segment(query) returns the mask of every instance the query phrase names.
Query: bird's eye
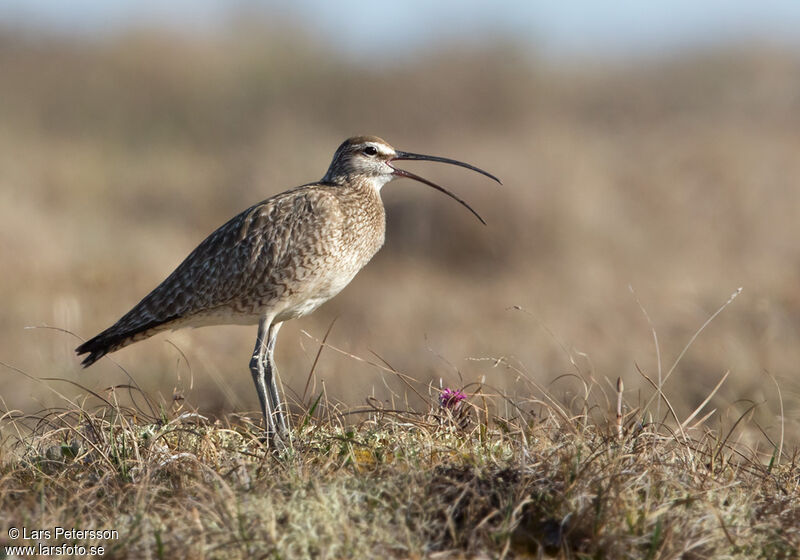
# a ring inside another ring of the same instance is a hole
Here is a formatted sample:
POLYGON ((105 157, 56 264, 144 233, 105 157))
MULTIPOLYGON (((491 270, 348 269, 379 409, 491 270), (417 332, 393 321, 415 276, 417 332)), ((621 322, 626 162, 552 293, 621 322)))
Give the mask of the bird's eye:
POLYGON ((375 156, 378 152, 378 150, 373 146, 368 146, 363 149, 363 153, 368 156, 375 156))

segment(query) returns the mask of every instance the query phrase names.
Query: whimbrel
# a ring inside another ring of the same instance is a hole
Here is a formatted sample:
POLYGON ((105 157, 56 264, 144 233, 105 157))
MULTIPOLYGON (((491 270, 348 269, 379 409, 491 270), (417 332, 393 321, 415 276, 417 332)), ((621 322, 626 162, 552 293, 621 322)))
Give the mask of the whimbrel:
POLYGON ((406 177, 423 183, 451 197, 467 208, 483 223, 483 219, 463 200, 441 186, 410 172, 393 167, 397 160, 422 160, 446 163, 467 168, 500 182, 496 177, 472 165, 452 159, 398 151, 380 138, 369 136, 349 138, 337 148, 327 172, 321 181, 300 186, 269 198, 243 211, 211 234, 159 285, 113 325, 77 348, 77 355, 88 354, 81 363, 86 368, 105 355, 165 330, 191 326, 227 324, 258 324, 258 334, 250 365, 268 435, 279 436, 288 429, 276 382, 276 369, 273 355, 277 334, 284 321, 306 315, 340 292, 383 245, 385 233, 385 214, 379 191, 385 184, 398 177, 406 177))

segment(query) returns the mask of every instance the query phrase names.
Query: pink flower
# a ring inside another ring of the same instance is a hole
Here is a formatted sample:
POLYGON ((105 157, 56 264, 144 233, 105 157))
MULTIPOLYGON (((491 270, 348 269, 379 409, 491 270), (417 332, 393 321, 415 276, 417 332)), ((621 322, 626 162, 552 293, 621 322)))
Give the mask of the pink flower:
POLYGON ((458 407, 459 403, 467 398, 466 394, 459 390, 454 390, 446 387, 441 393, 439 397, 439 403, 442 408, 454 409, 458 407))

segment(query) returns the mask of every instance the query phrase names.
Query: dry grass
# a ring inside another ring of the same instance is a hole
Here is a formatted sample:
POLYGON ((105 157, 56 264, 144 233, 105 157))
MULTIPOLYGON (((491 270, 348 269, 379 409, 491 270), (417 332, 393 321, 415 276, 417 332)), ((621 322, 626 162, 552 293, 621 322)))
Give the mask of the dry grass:
MULTIPOLYGON (((278 452, 259 441, 260 429, 241 416, 212 422, 176 403, 158 405, 130 387, 118 387, 105 395, 89 394, 79 403, 29 416, 7 415, 1 425, 5 439, 0 496, 0 523, 3 527, 109 529, 118 531, 117 539, 65 541, 73 546, 105 546, 106 557, 167 558, 409 558, 544 557, 569 558, 795 558, 800 544, 800 484, 795 457, 781 462, 776 447, 764 454, 736 442, 744 426, 738 423, 723 433, 706 428, 703 421, 649 423, 653 410, 630 405, 622 392, 619 422, 607 406, 592 401, 603 389, 584 384, 587 400, 575 399, 568 406, 530 384, 530 399, 512 402, 487 386, 475 387, 456 414, 436 404, 436 391, 406 378, 409 389, 431 396, 428 410, 389 409, 376 402, 367 410, 342 411, 320 397, 308 399, 312 406, 295 418, 290 448, 278 452), (121 406, 117 398, 139 405, 121 406)), ((3 538, 3 545, 36 544, 3 538)), ((50 546, 66 544, 62 539, 43 539, 50 546)))

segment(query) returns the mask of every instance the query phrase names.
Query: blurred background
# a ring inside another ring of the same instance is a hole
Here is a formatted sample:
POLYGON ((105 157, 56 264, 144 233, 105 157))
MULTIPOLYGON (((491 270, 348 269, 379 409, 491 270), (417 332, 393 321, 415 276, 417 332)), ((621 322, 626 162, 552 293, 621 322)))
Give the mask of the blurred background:
MULTIPOLYGON (((51 388, 71 396, 82 391, 63 382, 40 383, 27 377, 60 377, 99 391, 129 380, 109 358, 83 372, 73 352, 79 337, 88 338, 112 323, 162 280, 206 235, 239 211, 275 193, 322 177, 339 142, 353 134, 380 135, 399 149, 452 157, 480 166, 502 178, 502 187, 466 170, 429 163, 406 166, 463 196, 489 223, 485 228, 456 203, 415 182, 397 181, 386 187, 387 245, 341 294, 312 315, 285 325, 276 355, 290 401, 300 399, 322 338, 336 317, 328 342, 344 351, 323 350, 309 391, 349 407, 407 392, 396 377, 367 362, 385 362, 420 381, 458 387, 481 381, 523 399, 534 395, 526 376, 567 400, 582 393, 579 378, 595 381, 599 407, 618 375, 625 380, 627 402, 634 407, 653 392, 644 377, 666 373, 697 330, 741 286, 745 290, 693 342, 664 388, 682 417, 701 402, 727 370, 731 375, 714 400, 711 427, 729 426, 754 403, 756 425, 778 438, 781 387, 788 436, 800 436, 800 6, 795 2, 488 3, 473 1, 431 3, 154 1, 0 1, 0 363, 0 395, 6 408, 31 412, 63 403, 51 388)), ((174 390, 206 414, 259 410, 247 367, 256 327, 214 327, 159 335, 111 355, 146 391, 169 400, 174 390)))

